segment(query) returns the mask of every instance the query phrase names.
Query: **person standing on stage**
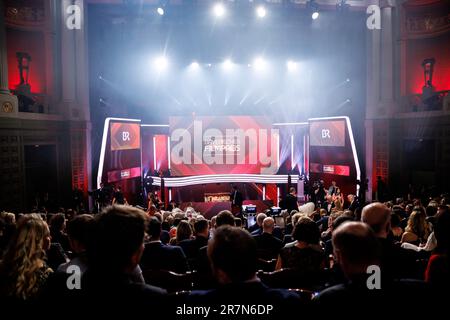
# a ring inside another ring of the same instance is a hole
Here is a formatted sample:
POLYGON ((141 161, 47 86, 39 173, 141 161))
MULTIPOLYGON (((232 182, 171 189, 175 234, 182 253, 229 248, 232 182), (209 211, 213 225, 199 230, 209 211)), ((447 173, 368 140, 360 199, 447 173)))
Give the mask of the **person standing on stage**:
POLYGON ((114 195, 112 202, 113 206, 115 204, 122 204, 120 205, 128 204, 126 199, 123 194, 121 190, 121 186, 117 186, 114 195))
POLYGON ((237 186, 233 185, 232 190, 230 196, 232 213, 235 215, 239 215, 242 213, 243 197, 242 193, 238 190, 237 186))
POLYGON ((289 194, 287 194, 283 202, 283 205, 282 209, 286 209, 289 214, 290 214, 292 210, 294 210, 298 211, 298 204, 297 200, 296 189, 293 187, 292 186, 289 190, 289 194))
POLYGON ((329 187, 328 191, 328 195, 332 196, 336 195, 337 192, 339 188, 336 183, 336 181, 332 181, 332 185, 329 187))

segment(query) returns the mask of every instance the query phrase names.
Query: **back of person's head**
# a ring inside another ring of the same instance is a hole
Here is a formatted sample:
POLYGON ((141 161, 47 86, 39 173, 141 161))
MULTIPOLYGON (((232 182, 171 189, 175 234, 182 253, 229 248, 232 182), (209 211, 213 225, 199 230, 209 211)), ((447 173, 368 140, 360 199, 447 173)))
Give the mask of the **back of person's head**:
POLYGON ((198 219, 194 224, 194 233, 197 234, 195 235, 204 233, 208 230, 209 226, 209 222, 205 219, 198 219))
POLYGON ((53 231, 61 231, 64 229, 65 223, 65 215, 62 213, 57 213, 52 216, 49 223, 50 223, 50 229, 53 231))
POLYGON ((440 253, 445 253, 450 256, 450 212, 447 210, 438 215, 434 227, 434 234, 437 242, 437 246, 436 251, 440 253))
POLYGON ((292 235, 295 240, 309 244, 318 244, 320 239, 320 231, 316 223, 311 219, 307 217, 301 217, 295 226, 292 235))
POLYGON ((427 217, 431 217, 435 215, 437 213, 438 209, 437 203, 436 206, 432 205, 428 205, 426 208, 426 215, 427 217))
POLYGON ((183 220, 181 220, 177 227, 176 236, 177 243, 178 242, 185 240, 190 239, 192 235, 192 230, 191 226, 188 221, 183 220))
POLYGON ((400 227, 401 223, 401 219, 400 215, 396 212, 395 211, 391 213, 391 228, 393 228, 400 227))
POLYGON ((332 229, 335 230, 342 224, 345 222, 352 221, 354 221, 353 217, 344 215, 341 215, 334 220, 332 224, 332 229))
POLYGON ((271 217, 266 217, 263 221, 262 225, 263 231, 263 232, 268 233, 272 233, 274 229, 275 225, 275 222, 273 218, 271 217))
POLYGON ((149 221, 148 225, 147 232, 151 239, 152 240, 159 240, 161 234, 162 228, 162 224, 156 217, 152 217, 149 221))
POLYGON ((424 210, 420 210, 421 207, 415 207, 412 212, 408 220, 407 225, 405 229, 405 231, 415 233, 419 238, 423 238, 427 234, 428 228, 428 224, 426 220, 426 216, 424 210))
POLYGON ((365 206, 362 211, 361 220, 363 222, 370 226, 375 233, 377 237, 386 238, 390 230, 390 226, 391 210, 385 205, 379 202, 375 202, 365 206))
POLYGON ((256 217, 256 222, 258 225, 258 226, 262 227, 262 224, 264 220, 267 216, 265 213, 259 213, 256 217))
POLYGON ((291 222, 292 220, 292 225, 295 226, 301 218, 305 216, 303 213, 297 213, 299 212, 295 213, 292 217, 291 222))
POLYGON ((333 233, 332 240, 335 256, 337 259, 347 277, 350 278, 355 274, 359 274, 366 273, 368 266, 379 264, 380 250, 379 242, 371 227, 364 223, 354 221, 352 222, 346 222, 340 225, 333 233))
POLYGON ((290 194, 294 194, 296 191, 297 190, 293 187, 290 187, 289 192, 290 194))
POLYGON ((0 290, 6 292, 1 292, 1 294, 11 295, 20 299, 26 299, 36 294, 39 277, 37 271, 44 265, 45 255, 45 251, 49 249, 50 245, 50 232, 47 223, 37 214, 28 214, 18 218, 17 227, 12 237, 8 247, 4 255, 0 265, 0 273, 5 282, 0 290))
MULTIPOLYGON (((108 207, 100 214, 95 217, 88 248, 89 268, 96 269, 102 272, 122 273, 129 268, 134 268, 139 262, 143 249, 143 245, 147 222, 147 216, 145 212, 139 209, 128 206, 120 205, 114 205, 108 207)), ((154 219, 160 223, 155 217, 154 219)))
POLYGON ((219 212, 216 217, 216 226, 217 228, 221 226, 226 225, 234 226, 235 223, 234 218, 234 217, 231 212, 227 210, 222 210, 224 211, 219 212))
POLYGON ((75 217, 70 221, 68 222, 67 227, 67 233, 73 250, 76 251, 81 250, 79 251, 85 250, 88 244, 89 235, 91 230, 90 230, 92 223, 94 219, 91 215, 86 214, 82 214, 75 217))
POLYGON ((214 236, 209 242, 207 251, 215 276, 220 283, 231 283, 243 282, 251 279, 255 276, 257 260, 256 242, 253 238, 247 231, 240 228, 229 226, 222 226, 215 231, 214 236))

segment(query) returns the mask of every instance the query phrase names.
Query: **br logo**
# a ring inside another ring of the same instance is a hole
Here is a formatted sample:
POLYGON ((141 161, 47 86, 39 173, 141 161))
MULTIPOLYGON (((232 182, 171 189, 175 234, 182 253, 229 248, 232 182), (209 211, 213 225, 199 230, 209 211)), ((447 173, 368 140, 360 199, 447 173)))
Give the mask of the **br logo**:
POLYGON ((123 131, 122 134, 122 141, 130 141, 130 133, 126 131, 123 131))
POLYGON ((328 129, 322 129, 321 133, 322 139, 331 139, 330 130, 328 129))

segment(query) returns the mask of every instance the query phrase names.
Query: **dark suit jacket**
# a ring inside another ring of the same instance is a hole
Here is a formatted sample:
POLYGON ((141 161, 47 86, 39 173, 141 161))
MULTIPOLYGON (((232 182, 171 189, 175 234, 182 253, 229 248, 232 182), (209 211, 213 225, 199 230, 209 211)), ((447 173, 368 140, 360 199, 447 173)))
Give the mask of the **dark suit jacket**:
MULTIPOLYGON (((249 305, 255 304, 258 305, 273 305, 274 309, 268 316, 264 315, 258 316, 258 319, 283 319, 280 317, 294 314, 293 312, 298 311, 301 306, 301 302, 297 294, 287 290, 270 288, 259 282, 236 283, 220 286, 219 288, 207 291, 193 291, 187 299, 188 305, 204 305, 211 306, 219 311, 211 316, 217 320, 224 316, 219 314, 221 310, 220 305, 244 304, 249 305)), ((243 314, 240 318, 247 318, 243 314)))
POLYGON ((254 238, 257 244, 257 253, 259 258, 266 260, 276 259, 283 245, 281 240, 275 237, 271 234, 262 232, 262 234, 254 236, 254 238))
POLYGON ((200 236, 198 236, 193 239, 189 239, 181 241, 179 245, 183 250, 184 253, 188 259, 193 259, 197 258, 199 251, 199 249, 207 245, 208 243, 208 239, 204 237, 200 236))
POLYGON ((236 190, 230 194, 230 198, 232 205, 241 206, 242 206, 243 202, 243 197, 242 193, 236 190))
POLYGON ((263 233, 262 228, 258 228, 256 229, 252 231, 251 230, 251 235, 254 236, 261 235, 263 233))
POLYGON ((145 244, 145 248, 141 260, 140 265, 142 270, 150 269, 157 270, 165 270, 172 271, 178 273, 184 273, 188 271, 188 265, 186 257, 183 251, 179 246, 173 246, 165 245, 159 242, 150 242, 145 244))
POLYGON ((287 213, 291 213, 292 210, 294 210, 298 211, 298 208, 297 197, 292 195, 293 194, 288 194, 285 198, 283 202, 284 206, 285 207, 281 209, 285 209, 289 212, 287 213))

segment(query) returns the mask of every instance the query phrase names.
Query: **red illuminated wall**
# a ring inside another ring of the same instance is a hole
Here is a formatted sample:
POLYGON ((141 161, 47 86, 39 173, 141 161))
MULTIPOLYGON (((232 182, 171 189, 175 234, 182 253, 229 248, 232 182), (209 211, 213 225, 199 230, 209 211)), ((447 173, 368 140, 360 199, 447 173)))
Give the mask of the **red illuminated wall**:
POLYGON ((44 38, 43 34, 38 32, 22 31, 7 29, 7 48, 8 72, 9 88, 14 89, 20 82, 20 77, 16 55, 16 52, 25 52, 29 54, 32 60, 30 64, 29 82, 33 93, 46 93, 46 72, 45 53, 44 38))
POLYGON ((406 69, 406 94, 418 94, 422 93, 422 88, 424 84, 423 69, 421 65, 422 61, 427 58, 436 58, 436 63, 434 68, 433 83, 437 91, 450 90, 450 34, 446 34, 438 37, 424 39, 408 40, 407 44, 406 69))

